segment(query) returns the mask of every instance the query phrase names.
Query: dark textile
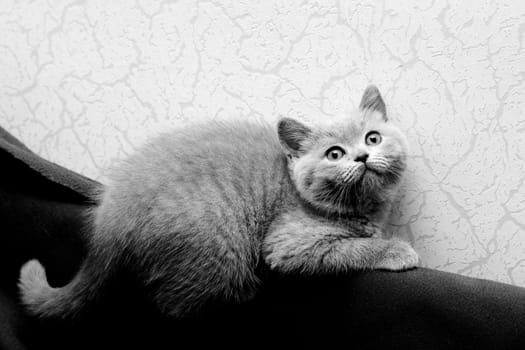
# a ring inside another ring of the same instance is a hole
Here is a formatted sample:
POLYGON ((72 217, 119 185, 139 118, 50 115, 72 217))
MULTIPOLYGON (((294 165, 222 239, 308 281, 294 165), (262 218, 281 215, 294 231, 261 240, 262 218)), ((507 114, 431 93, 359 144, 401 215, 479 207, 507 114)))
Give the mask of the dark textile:
POLYGON ((365 349, 383 348, 397 349, 525 349, 525 289, 489 281, 469 278, 422 268, 402 273, 374 272, 348 274, 334 277, 266 276, 258 296, 252 301, 243 305, 218 305, 190 319, 179 321, 165 319, 157 315, 138 285, 127 276, 107 290, 103 298, 80 318, 73 321, 41 320, 30 317, 19 303, 16 284, 21 264, 32 258, 38 258, 46 268, 51 285, 63 285, 73 276, 83 257, 87 230, 82 224, 84 210, 93 204, 88 197, 100 184, 38 157, 0 127, 0 349, 117 349, 198 348, 205 345, 215 348, 303 347, 365 349))

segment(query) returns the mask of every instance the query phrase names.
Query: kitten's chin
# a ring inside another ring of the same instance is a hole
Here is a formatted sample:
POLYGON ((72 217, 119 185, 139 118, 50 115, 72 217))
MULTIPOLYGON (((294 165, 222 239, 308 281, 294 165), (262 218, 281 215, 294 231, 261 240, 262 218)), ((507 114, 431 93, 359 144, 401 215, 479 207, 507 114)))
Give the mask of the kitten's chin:
POLYGON ((376 172, 372 170, 368 170, 364 172, 360 181, 360 187, 362 187, 362 192, 367 192, 365 193, 373 194, 377 192, 381 192, 383 184, 381 179, 381 175, 376 172))

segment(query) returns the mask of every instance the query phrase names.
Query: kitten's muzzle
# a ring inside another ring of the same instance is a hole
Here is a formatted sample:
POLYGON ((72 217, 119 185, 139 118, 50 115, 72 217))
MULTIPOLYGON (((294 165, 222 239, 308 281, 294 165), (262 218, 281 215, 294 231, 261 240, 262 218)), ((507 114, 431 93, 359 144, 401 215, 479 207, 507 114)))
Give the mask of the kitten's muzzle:
POLYGON ((369 161, 365 164, 367 169, 379 175, 380 175, 386 172, 388 168, 388 163, 384 161, 380 160, 372 160, 374 161, 369 161))

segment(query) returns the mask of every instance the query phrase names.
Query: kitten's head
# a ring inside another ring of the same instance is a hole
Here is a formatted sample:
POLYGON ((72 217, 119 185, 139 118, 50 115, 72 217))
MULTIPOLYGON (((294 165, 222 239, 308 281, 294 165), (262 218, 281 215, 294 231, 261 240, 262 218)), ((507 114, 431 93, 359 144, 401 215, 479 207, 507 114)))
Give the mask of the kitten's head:
POLYGON ((367 214, 371 210, 379 210, 384 203, 389 202, 396 190, 406 166, 407 142, 401 131, 388 120, 384 102, 376 86, 369 86, 365 91, 358 112, 348 116, 332 118, 328 121, 322 121, 312 127, 289 118, 282 118, 278 124, 279 139, 287 156, 291 177, 301 197, 315 207, 333 213, 367 214))

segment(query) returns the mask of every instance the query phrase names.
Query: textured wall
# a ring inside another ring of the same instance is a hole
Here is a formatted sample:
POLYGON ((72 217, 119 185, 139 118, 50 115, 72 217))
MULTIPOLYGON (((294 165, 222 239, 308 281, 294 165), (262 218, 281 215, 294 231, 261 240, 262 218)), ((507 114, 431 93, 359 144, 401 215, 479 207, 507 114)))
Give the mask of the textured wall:
POLYGON ((365 86, 372 81, 380 87, 393 116, 407 133, 413 150, 403 196, 392 227, 415 242, 426 266, 525 286, 525 1, 405 1, 152 1, 16 1, 0 0, 0 123, 44 157, 89 176, 103 180, 103 170, 111 160, 128 154, 149 136, 174 125, 186 124, 196 119, 239 116, 265 118, 273 122, 278 114, 313 118, 355 107, 365 86))

